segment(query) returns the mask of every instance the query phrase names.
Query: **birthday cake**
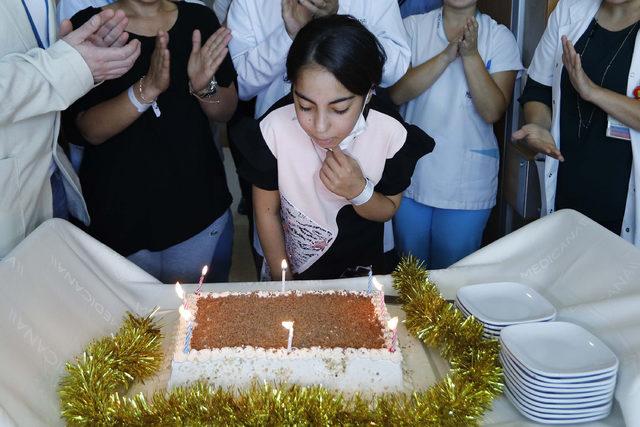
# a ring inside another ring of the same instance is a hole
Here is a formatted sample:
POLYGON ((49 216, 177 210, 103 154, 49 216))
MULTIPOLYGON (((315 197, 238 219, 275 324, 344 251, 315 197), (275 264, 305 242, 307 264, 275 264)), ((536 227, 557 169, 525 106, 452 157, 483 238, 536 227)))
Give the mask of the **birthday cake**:
POLYGON ((185 304, 191 315, 190 319, 182 316, 179 321, 169 387, 188 385, 200 379, 227 389, 241 389, 251 385, 254 381, 306 385, 320 385, 326 388, 347 392, 364 391, 378 393, 399 391, 403 385, 402 358, 395 333, 388 326, 389 316, 380 293, 341 291, 308 291, 268 292, 262 291, 249 293, 207 293, 187 295, 185 304))

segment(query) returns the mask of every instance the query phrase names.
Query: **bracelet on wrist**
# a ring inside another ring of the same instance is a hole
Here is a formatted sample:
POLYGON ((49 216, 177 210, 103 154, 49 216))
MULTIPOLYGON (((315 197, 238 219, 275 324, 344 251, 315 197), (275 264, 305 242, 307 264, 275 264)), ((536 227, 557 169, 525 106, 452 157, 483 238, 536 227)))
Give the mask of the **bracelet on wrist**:
POLYGON ((217 99, 213 99, 217 92, 218 84, 214 78, 212 78, 207 87, 202 90, 197 92, 193 90, 192 84, 190 80, 188 83, 189 93, 195 97, 200 101, 207 103, 214 103, 219 104, 221 100, 217 99))
POLYGON ((143 75, 139 81, 138 89, 139 91, 139 96, 143 103, 148 105, 152 107, 155 115, 156 117, 160 117, 161 113, 161 112, 157 103, 157 96, 155 99, 151 100, 146 100, 144 96, 143 95, 143 83, 146 76, 147 75, 143 75))

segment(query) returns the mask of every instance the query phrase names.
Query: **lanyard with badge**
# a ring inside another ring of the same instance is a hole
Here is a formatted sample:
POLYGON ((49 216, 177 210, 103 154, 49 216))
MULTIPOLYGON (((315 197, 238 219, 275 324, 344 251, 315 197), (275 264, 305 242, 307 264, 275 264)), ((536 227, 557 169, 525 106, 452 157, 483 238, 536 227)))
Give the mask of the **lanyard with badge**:
POLYGON ((44 49, 50 45, 49 26, 49 0, 44 0, 46 13, 45 12, 46 32, 46 47, 41 36, 36 26, 25 0, 21 0, 26 13, 34 35, 38 44, 40 48, 44 49))

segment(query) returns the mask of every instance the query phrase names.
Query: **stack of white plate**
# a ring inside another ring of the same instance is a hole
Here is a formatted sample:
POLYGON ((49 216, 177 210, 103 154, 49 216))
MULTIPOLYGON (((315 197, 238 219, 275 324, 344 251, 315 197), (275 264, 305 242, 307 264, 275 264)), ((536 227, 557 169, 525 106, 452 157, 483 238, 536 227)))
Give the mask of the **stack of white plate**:
POLYGON ((473 316, 484 325, 484 337, 490 339, 497 339, 502 329, 510 325, 535 322, 547 322, 555 319, 556 310, 548 301, 533 289, 523 284, 510 282, 499 282, 466 286, 461 288, 457 292, 454 304, 465 316, 473 316))
POLYGON ((520 412, 526 417, 537 422, 548 424, 570 424, 597 420, 606 417, 611 410, 618 366, 618 360, 614 353, 599 339, 579 325, 563 322, 546 322, 514 325, 503 329, 500 336, 501 346, 500 358, 503 366, 505 382, 505 394, 520 412))

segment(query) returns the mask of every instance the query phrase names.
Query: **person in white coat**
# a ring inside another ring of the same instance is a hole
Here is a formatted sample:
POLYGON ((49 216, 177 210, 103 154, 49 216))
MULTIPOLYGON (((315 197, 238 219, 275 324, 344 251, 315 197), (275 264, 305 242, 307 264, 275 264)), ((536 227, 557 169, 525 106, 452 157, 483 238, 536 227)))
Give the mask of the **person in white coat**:
POLYGON ((410 63, 410 52, 398 5, 396 0, 330 0, 326 1, 310 0, 234 0, 229 10, 227 23, 233 37, 229 45, 233 62, 238 74, 239 98, 245 101, 257 96, 255 118, 262 116, 275 102, 289 93, 292 85, 287 80, 285 67, 286 57, 295 36, 300 29, 315 16, 325 16, 329 14, 347 14, 355 17, 376 36, 382 45, 387 56, 381 86, 390 86, 403 76, 410 63))
POLYGON ((528 74, 528 82, 520 102, 524 105, 525 125, 513 135, 513 139, 521 142, 535 151, 546 155, 543 196, 543 214, 549 214, 559 209, 570 208, 580 211, 610 230, 636 245, 640 245, 640 235, 637 231, 640 212, 636 190, 640 176, 635 169, 640 151, 640 59, 640 0, 561 0, 549 19, 547 28, 535 52, 528 74))
POLYGON ((512 33, 489 16, 478 12, 476 0, 445 0, 443 7, 425 14, 405 18, 404 23, 411 40, 412 67, 402 79, 390 89, 391 98, 398 105, 404 104, 400 110, 407 122, 417 125, 436 140, 436 147, 433 153, 419 161, 409 187, 404 194, 403 201, 394 219, 395 238, 400 251, 425 261, 430 268, 445 268, 479 248, 485 226, 496 200, 499 160, 498 144, 492 125, 502 117, 510 102, 516 76, 522 68, 519 49, 512 33))
POLYGON ((60 124, 60 112, 90 90, 96 82, 118 77, 130 68, 140 53, 140 44, 136 41, 127 42, 128 35, 123 32, 126 22, 125 14, 106 11, 95 16, 83 26, 72 32, 70 21, 66 21, 61 28, 59 41, 53 0, 2 0, 0 4, 0 92, 3 98, 0 108, 0 259, 42 222, 53 216, 65 216, 68 208, 73 216, 84 222, 89 220, 78 180, 57 141, 60 124))

